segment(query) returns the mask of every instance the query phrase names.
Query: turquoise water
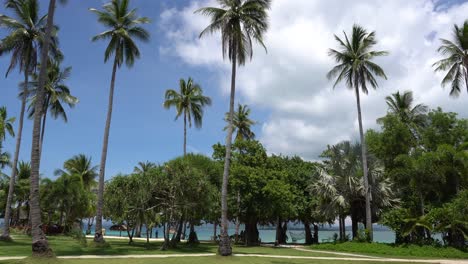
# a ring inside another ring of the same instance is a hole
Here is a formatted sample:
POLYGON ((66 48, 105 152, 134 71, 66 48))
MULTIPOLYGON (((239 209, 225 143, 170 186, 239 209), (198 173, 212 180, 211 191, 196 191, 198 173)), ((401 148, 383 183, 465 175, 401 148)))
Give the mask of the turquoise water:
MULTIPOLYGON (((200 240, 211 240, 214 233, 213 224, 204 224, 206 225, 196 226, 195 229, 200 240)), ((395 235, 393 231, 387 231, 376 230, 374 233, 374 241, 382 243, 393 243, 395 240, 395 235)), ((276 230, 272 229, 261 229, 260 227, 259 233, 261 241, 266 243, 275 241, 276 234, 276 230)), ((327 240, 332 240, 335 233, 338 233, 338 231, 330 230, 319 230, 319 241, 323 242, 327 240)), ((103 225, 106 230, 105 235, 108 236, 127 236, 126 231, 122 232, 116 231, 110 231, 109 227, 113 224, 108 222, 107 223, 103 223, 103 225)), ((289 237, 290 233, 288 232, 299 234, 303 232, 299 227, 294 227, 294 230, 288 230, 287 234, 289 237)), ((153 230, 153 238, 155 238, 156 229, 158 232, 158 237, 161 238, 163 233, 163 228, 158 228, 153 230)), ((228 231, 230 235, 235 234, 235 227, 230 227, 228 231)), ((144 227, 142 231, 142 236, 146 236, 146 231, 144 227)), ((347 230, 347 234, 351 237, 351 230, 347 230)), ((304 240, 298 240, 297 243, 304 243, 304 240)), ((220 229, 218 226, 217 230, 217 234, 219 234, 220 229)), ((292 242, 290 238, 287 242, 292 242)), ((244 230, 242 226, 240 230, 244 230)), ((91 231, 94 233, 94 230, 91 231)), ((188 229, 187 232, 188 235, 188 229)))

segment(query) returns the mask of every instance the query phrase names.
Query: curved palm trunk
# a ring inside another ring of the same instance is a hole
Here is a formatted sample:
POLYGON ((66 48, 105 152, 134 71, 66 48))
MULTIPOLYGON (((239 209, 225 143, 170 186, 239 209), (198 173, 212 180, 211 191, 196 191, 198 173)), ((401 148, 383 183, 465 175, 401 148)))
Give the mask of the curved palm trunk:
POLYGON ((105 242, 102 234, 102 217, 103 203, 104 183, 105 169, 107 154, 109 134, 112 114, 114 90, 117 66, 117 58, 115 58, 112 73, 109 95, 108 109, 105 128, 103 141, 103 145, 100 166, 99 178, 98 195, 96 222, 94 241, 97 242, 105 242))
MULTIPOLYGON (((228 256, 232 254, 232 250, 230 240, 228 233, 228 226, 229 224, 227 216, 227 191, 230 167, 231 151, 232 144, 233 124, 234 105, 235 97, 236 66, 236 54, 237 53, 233 52, 232 59, 232 65, 231 88, 230 98, 229 115, 229 120, 226 139, 226 151, 221 194, 221 230, 219 246, 218 250, 220 255, 224 256, 228 256)), ((236 49, 234 46, 234 52, 236 49)))
POLYGON ((11 240, 9 231, 11 214, 11 206, 13 198, 16 178, 17 174, 17 165, 19 157, 20 148, 21 144, 25 110, 26 106, 26 102, 28 94, 27 93, 28 89, 29 69, 28 64, 26 64, 26 68, 24 73, 25 83, 25 87, 22 98, 20 116, 18 127, 15 150, 14 157, 12 165, 12 173, 10 178, 8 195, 7 200, 5 211, 4 222, 4 228, 3 233, 0 237, 0 240, 4 240, 8 241, 11 240))
POLYGON ((366 146, 363 129, 362 120, 360 101, 359 87, 356 85, 355 90, 357 103, 358 119, 360 136, 361 144, 362 157, 363 169, 363 173, 364 187, 366 192, 365 195, 366 219, 366 228, 369 232, 369 240, 372 241, 373 239, 372 221, 371 206, 371 196, 368 176, 367 155, 366 146))
POLYGON ((43 109, 42 108, 44 102, 45 92, 45 84, 47 76, 47 71, 48 55, 52 31, 56 0, 50 0, 48 12, 45 40, 41 53, 41 61, 43 65, 40 69, 39 80, 39 84, 36 96, 35 109, 37 109, 34 114, 33 130, 32 135, 31 166, 31 174, 30 179, 31 183, 30 188, 30 202, 29 200, 32 239, 32 250, 33 256, 52 256, 52 251, 49 247, 47 240, 41 228, 41 213, 40 204, 39 181, 40 151, 40 141, 41 121, 43 109))

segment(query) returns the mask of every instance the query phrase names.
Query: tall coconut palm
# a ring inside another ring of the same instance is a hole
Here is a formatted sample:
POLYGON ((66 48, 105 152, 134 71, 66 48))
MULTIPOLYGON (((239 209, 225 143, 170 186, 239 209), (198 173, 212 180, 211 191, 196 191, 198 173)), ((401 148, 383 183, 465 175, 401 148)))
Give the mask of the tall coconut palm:
MULTIPOLYGON (((69 87, 65 83, 70 76, 71 72, 71 67, 61 68, 60 60, 51 60, 48 64, 48 68, 47 72, 48 78, 45 87, 45 98, 43 106, 44 111, 42 119, 40 142, 40 150, 42 151, 47 115, 49 112, 53 119, 62 118, 66 123, 68 119, 65 108, 65 104, 72 109, 79 101, 78 98, 72 95, 69 87)), ((32 74, 33 80, 30 85, 32 87, 27 92, 30 98, 29 113, 29 118, 33 118, 35 110, 35 105, 38 83, 38 78, 37 74, 32 74)), ((20 94, 21 97, 24 92, 24 89, 20 94)))
POLYGON ((183 152, 185 157, 186 155, 187 121, 190 128, 192 125, 192 118, 196 128, 201 128, 203 116, 203 107, 211 105, 211 99, 208 97, 203 95, 203 91, 199 84, 194 83, 192 78, 189 77, 188 80, 180 79, 179 84, 179 92, 172 89, 166 90, 165 97, 164 108, 168 109, 172 107, 176 107, 176 121, 182 114, 184 119, 184 137, 183 152))
POLYGON ((441 82, 442 86, 451 85, 450 95, 457 97, 463 88, 467 89, 468 93, 468 20, 460 27, 455 24, 453 30, 453 41, 445 39, 441 39, 442 44, 437 51, 446 57, 433 64, 435 71, 448 71, 441 82))
MULTIPOLYGON (((14 17, 0 14, 0 27, 6 28, 11 33, 0 41, 0 55, 11 53, 11 60, 6 73, 7 76, 16 66, 24 75, 24 81, 26 88, 28 85, 28 76, 35 70, 38 60, 38 54, 41 49, 45 52, 44 47, 45 42, 52 42, 52 47, 51 51, 55 56, 58 52, 56 45, 56 40, 51 33, 46 38, 45 27, 46 16, 39 16, 39 5, 37 0, 6 0, 6 9, 13 11, 14 17)), ((5 216, 10 218, 11 212, 10 210, 17 172, 16 169, 18 161, 22 135, 24 115, 26 106, 27 94, 25 93, 21 99, 21 107, 18 126, 15 150, 13 159, 12 170, 6 207, 5 216)), ((6 221, 1 239, 10 240, 9 231, 9 223, 6 221)), ((47 50, 46 54, 50 53, 47 50)))
MULTIPOLYGON (((251 127, 257 123, 249 118, 251 110, 247 105, 243 105, 239 104, 238 109, 234 114, 233 119, 233 133, 237 133, 234 141, 245 140, 251 140, 255 138, 254 132, 252 132, 251 127)), ((225 121, 229 121, 229 113, 226 113, 225 117, 225 121)), ((224 129, 225 130, 229 129, 227 125, 224 129)))
POLYGON ((98 174, 97 173, 98 166, 93 166, 91 157, 87 157, 87 156, 83 154, 78 154, 80 155, 76 155, 64 162, 63 167, 65 169, 59 169, 54 172, 55 176, 72 175, 76 175, 80 177, 84 187, 87 190, 89 190, 97 184, 95 180, 98 174))
POLYGON ((195 11, 211 18, 211 23, 200 33, 200 37, 220 31, 221 33, 223 59, 227 56, 232 65, 231 88, 229 110, 228 126, 226 140, 226 153, 223 176, 223 181, 221 195, 221 210, 222 214, 221 219, 221 240, 219 244, 219 253, 224 256, 232 255, 232 250, 228 234, 227 201, 227 190, 230 166, 234 111, 236 72, 238 66, 244 65, 247 60, 253 56, 253 41, 255 41, 266 49, 263 39, 268 27, 268 17, 267 10, 270 8, 271 0, 218 0, 220 7, 206 7, 195 11))
POLYGON ((140 52, 135 42, 136 39, 145 42, 149 41, 149 33, 139 25, 150 23, 149 19, 145 17, 138 17, 135 9, 129 10, 129 0, 113 0, 103 6, 103 11, 91 8, 90 11, 96 14, 99 22, 109 29, 93 37, 91 41, 106 40, 110 40, 104 54, 104 61, 106 62, 114 56, 111 81, 110 86, 108 108, 104 133, 99 175, 98 196, 96 223, 96 232, 94 240, 97 242, 104 242, 102 234, 102 220, 103 198, 105 169, 107 154, 109 133, 112 113, 114 90, 117 69, 125 62, 128 67, 132 67, 136 59, 140 58, 140 52))
POLYGON ((156 164, 152 162, 147 161, 145 162, 138 162, 138 166, 135 166, 133 172, 137 174, 144 174, 148 173, 151 169, 155 168, 158 166, 156 164))
MULTIPOLYGON (((54 34, 54 20, 56 0, 50 0, 48 10, 47 21, 45 31, 45 37, 42 45, 41 56, 41 60, 43 67, 40 69, 38 81, 38 90, 36 96, 36 103, 35 108, 40 110, 35 112, 33 122, 31 157, 31 167, 30 206, 31 231, 32 235, 32 248, 33 256, 53 256, 52 251, 49 246, 46 238, 41 228, 41 219, 40 198, 39 185, 40 149, 41 120, 43 111, 42 107, 45 96, 45 91, 44 87, 47 79, 47 68, 49 53, 52 49, 54 44, 51 38, 54 34)), ((61 2, 65 4, 66 0, 59 0, 61 2)))
POLYGON ((371 191, 369 185, 366 146, 364 138, 364 131, 362 123, 361 107, 360 102, 360 89, 364 94, 368 94, 368 86, 375 89, 379 86, 374 76, 387 78, 382 68, 371 60, 377 57, 387 55, 387 51, 376 51, 372 50, 373 46, 377 44, 375 37, 375 32, 368 33, 365 29, 357 25, 353 25, 351 40, 344 31, 344 40, 335 35, 335 38, 339 45, 339 50, 333 49, 329 49, 329 56, 333 57, 338 64, 326 75, 329 80, 336 78, 333 88, 336 87, 340 82, 344 81, 347 87, 355 91, 357 105, 359 128, 362 151, 362 163, 364 175, 364 183, 366 191, 366 227, 369 231, 371 241, 372 239, 371 197, 371 191))

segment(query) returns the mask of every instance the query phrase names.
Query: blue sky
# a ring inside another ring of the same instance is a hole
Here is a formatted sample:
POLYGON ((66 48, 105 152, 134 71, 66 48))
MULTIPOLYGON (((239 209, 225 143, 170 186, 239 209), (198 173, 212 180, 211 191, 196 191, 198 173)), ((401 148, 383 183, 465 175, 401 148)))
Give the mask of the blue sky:
MULTIPOLYGON (((270 153, 297 154, 307 159, 315 159, 325 146, 346 139, 355 139, 357 130, 354 100, 352 93, 340 88, 334 91, 324 77, 332 63, 326 55, 326 49, 334 44, 333 33, 339 33, 353 22, 361 23, 378 32, 382 48, 390 50, 392 56, 382 62, 390 78, 380 90, 363 99, 366 128, 375 128, 375 118, 385 114, 384 97, 398 89, 414 89, 416 99, 433 107, 439 106, 467 117, 466 105, 468 101, 465 93, 457 100, 448 98, 447 91, 440 88, 440 75, 434 75, 430 66, 437 56, 438 37, 449 37, 451 25, 462 22, 466 17, 468 6, 461 1, 400 0, 388 1, 361 0, 345 9, 342 1, 275 0, 271 12, 271 29, 266 38, 268 55, 256 46, 254 60, 239 72, 237 100, 251 105, 253 119, 259 122, 253 129, 270 153), (437 6, 444 6, 435 12, 437 6)), ((213 105, 206 109, 202 130, 190 129, 188 135, 188 150, 210 155, 212 145, 217 142, 224 142, 223 119, 228 104, 229 64, 222 61, 218 36, 200 41, 195 37, 208 21, 193 14, 195 7, 213 4, 213 0, 190 1, 186 0, 132 0, 132 6, 138 8, 140 15, 152 18, 152 23, 146 27, 151 34, 150 43, 139 43, 142 56, 132 69, 122 68, 118 71, 106 171, 106 179, 120 172, 129 174, 137 162, 147 160, 161 163, 182 154, 183 133, 181 120, 174 122, 175 110, 166 111, 162 106, 164 91, 169 88, 178 88, 178 80, 190 76, 204 88, 205 94, 213 98, 213 105)), ((74 67, 68 84, 81 103, 68 112, 70 122, 48 119, 41 166, 42 175, 50 177, 55 169, 60 168, 66 159, 81 153, 91 156, 95 165, 99 164, 112 65, 102 62, 106 42, 91 43, 90 38, 103 30, 88 7, 100 8, 105 1, 89 0, 85 1, 68 1, 68 5, 57 7, 56 22, 60 27, 60 45, 66 57, 63 65, 74 67)), ((6 78, 0 78, 0 105, 7 106, 10 116, 18 116, 20 106, 17 84, 23 78, 15 71, 6 78)), ((31 120, 25 122, 20 160, 30 160, 31 120)), ((0 73, 5 73, 9 60, 9 56, 0 57, 0 73)), ((11 153, 14 151, 14 139, 8 138, 4 148, 11 153)), ((40 0, 42 11, 47 8, 45 0, 40 0)), ((0 30, 0 36, 4 36, 6 31, 0 30)))
MULTIPOLYGON (((182 154, 183 131, 182 120, 174 121, 175 110, 166 110, 162 107, 164 91, 169 88, 178 89, 178 80, 190 76, 203 87, 205 94, 213 98, 213 105, 206 109, 202 130, 192 129, 188 131, 188 151, 211 155, 211 145, 224 139, 222 114, 226 111, 227 99, 213 80, 212 73, 203 67, 192 67, 171 56, 160 56, 159 48, 164 39, 159 26, 159 15, 162 9, 177 7, 186 1, 132 1, 132 5, 139 9, 139 14, 151 18, 152 23, 146 27, 151 34, 151 41, 147 43, 140 43, 141 58, 131 70, 123 67, 118 71, 106 171, 107 178, 120 172, 129 173, 137 162, 148 160, 158 162, 163 162, 182 154)), ((99 163, 107 104, 110 77, 112 65, 103 61, 104 42, 90 42, 91 37, 104 30, 96 21, 96 16, 87 10, 91 7, 100 8, 103 1, 71 1, 65 6, 60 6, 57 10, 56 22, 60 27, 60 45, 65 55, 64 66, 73 66, 72 75, 68 82, 74 95, 80 99, 80 103, 73 109, 68 111, 69 122, 49 119, 46 128, 41 170, 44 176, 51 176, 54 170, 61 167, 63 161, 72 156, 81 153, 91 156, 95 164, 99 163)), ((15 71, 6 78, 0 78, 0 86, 3 91, 0 100, 0 105, 6 105, 10 116, 19 116, 20 102, 17 98, 18 89, 17 84, 23 78, 15 71)), ((30 160, 32 122, 26 119, 20 155, 20 160, 30 160)), ((3 76, 10 58, 5 56, 0 59, 0 71, 3 76)), ((13 155, 14 147, 14 139, 8 138, 4 148, 13 155)), ((261 119, 260 112, 253 112, 253 118, 261 119)), ((46 8, 45 1, 40 1, 42 10, 46 8)), ((221 56, 220 49, 215 52, 221 56)), ((6 31, 1 31, 3 37, 6 31)))

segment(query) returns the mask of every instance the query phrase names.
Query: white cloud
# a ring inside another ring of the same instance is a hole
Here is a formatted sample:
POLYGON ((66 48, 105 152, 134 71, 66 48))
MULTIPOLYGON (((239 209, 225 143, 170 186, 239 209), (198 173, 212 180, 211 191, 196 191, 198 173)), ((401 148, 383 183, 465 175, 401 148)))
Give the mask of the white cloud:
MULTIPOLYGON (((362 105, 365 128, 376 127, 375 119, 386 113, 385 96, 397 90, 413 90, 417 101, 425 103, 433 107, 441 106, 448 111, 455 111, 466 117, 468 113, 466 93, 456 100, 448 96, 448 91, 440 87, 441 74, 434 74, 432 64, 440 58, 436 51, 441 37, 449 39, 453 24, 463 22, 468 12, 468 4, 447 7, 442 4, 436 8, 432 0, 365 0, 353 1, 331 0, 326 1, 304 0, 274 0, 270 14, 270 29, 266 36, 267 53, 260 47, 255 47, 253 61, 239 70, 237 91, 252 105, 270 109, 272 114, 263 123, 262 132, 258 137, 272 153, 297 154, 309 159, 315 159, 326 146, 340 140, 357 138, 357 117, 354 93, 340 84, 334 91, 331 84, 324 76, 333 65, 332 59, 327 56, 328 48, 337 46, 332 34, 342 34, 342 30, 349 31, 354 22, 376 32, 379 43, 376 48, 391 51, 389 56, 377 60, 385 70, 389 79, 379 81, 381 87, 376 91, 370 91, 368 96, 362 95, 362 105)), ((220 85, 225 92, 229 87, 229 64, 223 61, 221 55, 220 36, 216 34, 205 39, 198 39, 198 34, 210 21, 206 18, 192 12, 203 6, 216 6, 216 0, 192 1, 182 10, 170 9, 160 15, 168 43, 160 49, 167 55, 176 56, 189 64, 207 67, 219 73, 220 85)))

